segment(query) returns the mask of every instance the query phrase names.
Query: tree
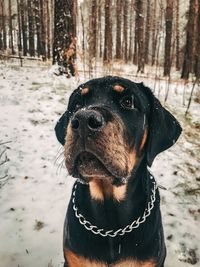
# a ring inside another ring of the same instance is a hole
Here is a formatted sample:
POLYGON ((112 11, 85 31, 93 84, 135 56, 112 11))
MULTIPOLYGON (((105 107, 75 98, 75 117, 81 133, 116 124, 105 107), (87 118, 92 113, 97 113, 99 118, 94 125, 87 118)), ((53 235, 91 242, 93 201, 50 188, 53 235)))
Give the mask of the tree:
POLYGON ((150 18, 151 14, 151 7, 150 0, 147 0, 146 22, 145 31, 145 51, 144 53, 145 63, 148 64, 149 58, 148 59, 149 53, 149 44, 150 36, 151 22, 150 18))
POLYGON ((22 46, 21 37, 21 6, 19 2, 19 0, 17 0, 17 11, 18 15, 17 13, 18 25, 18 48, 19 54, 22 50, 22 46))
POLYGON ((180 70, 180 36, 179 21, 180 5, 180 0, 176 0, 176 70, 180 70))
POLYGON ((128 60, 128 0, 124 0, 124 6, 123 13, 124 11, 123 15, 124 19, 123 20, 123 24, 124 28, 123 33, 124 49, 124 59, 126 64, 128 60))
POLYGON ((28 52, 27 43, 27 30, 26 19, 25 15, 26 17, 26 11, 25 13, 26 7, 25 9, 25 4, 24 0, 20 0, 20 4, 21 16, 21 21, 22 35, 23 51, 23 55, 26 56, 27 56, 27 50, 28 52))
POLYGON ((165 17, 166 30, 165 45, 164 65, 164 76, 168 76, 170 75, 171 63, 171 47, 172 31, 173 13, 173 0, 167 0, 167 3, 165 17))
POLYGON ((3 34, 3 47, 5 51, 7 48, 7 41, 6 34, 7 36, 6 29, 5 17, 4 4, 4 0, 2 0, 1 3, 2 18, 2 22, 3 34))
POLYGON ((195 61, 195 75, 198 80, 200 80, 200 0, 198 0, 198 17, 197 28, 196 32, 197 31, 196 37, 197 41, 196 39, 196 44, 195 61))
POLYGON ((138 56, 138 68, 137 72, 144 72, 144 24, 143 7, 143 0, 136 0, 136 11, 137 29, 138 27, 137 34, 137 38, 138 56))
POLYGON ((30 56, 35 56, 35 50, 34 35, 34 31, 33 14, 33 7, 32 0, 27 0, 28 17, 28 26, 29 36, 28 40, 29 44, 29 52, 30 56))
POLYGON ((121 59, 121 51, 122 53, 121 48, 122 50, 121 45, 122 47, 121 41, 121 37, 122 31, 121 33, 122 23, 122 14, 121 10, 122 12, 123 1, 121 0, 117 0, 116 7, 116 59, 121 59))
POLYGON ((96 57, 97 53, 96 48, 97 50, 97 0, 92 0, 91 7, 91 16, 89 18, 89 49, 90 53, 89 54, 91 59, 96 57))
POLYGON ((188 16, 187 31, 186 42, 184 55, 184 59, 182 71, 181 78, 186 79, 190 78, 189 77, 189 74, 193 71, 194 63, 194 58, 195 38, 195 27, 197 15, 198 7, 198 0, 190 0, 189 12, 188 16))
POLYGON ((76 35, 76 7, 77 9, 76 1, 71 0, 65 1, 67 0, 55 0, 54 17, 54 31, 53 52, 53 64, 57 63, 61 66, 63 64, 62 59, 62 53, 63 53, 68 49, 73 37, 77 36, 76 35))
POLYGON ((112 32, 111 15, 111 1, 109 0, 105 0, 105 22, 104 45, 104 55, 103 59, 105 63, 109 63, 111 61, 112 57, 112 32))
POLYGON ((11 49, 13 55, 15 53, 14 49, 13 38, 13 33, 12 18, 12 13, 11 0, 9 0, 9 46, 11 49))

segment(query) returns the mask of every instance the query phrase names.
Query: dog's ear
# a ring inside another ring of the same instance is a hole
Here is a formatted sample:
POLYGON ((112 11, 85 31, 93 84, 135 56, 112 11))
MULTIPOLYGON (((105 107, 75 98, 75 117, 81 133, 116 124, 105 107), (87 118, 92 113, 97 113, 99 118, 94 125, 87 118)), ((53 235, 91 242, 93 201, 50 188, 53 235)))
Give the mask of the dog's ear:
POLYGON ((179 136, 181 133, 182 129, 180 125, 173 115, 169 112, 163 107, 162 106, 159 101, 153 94, 150 89, 144 86, 143 86, 146 92, 147 92, 148 98, 150 101, 150 108, 149 125, 149 129, 147 145, 147 162, 149 166, 151 166, 156 155, 172 146, 177 140, 179 136))
POLYGON ((57 123, 55 127, 55 130, 56 136, 59 142, 63 145, 65 144, 66 129, 69 121, 69 113, 67 110, 61 117, 57 123))

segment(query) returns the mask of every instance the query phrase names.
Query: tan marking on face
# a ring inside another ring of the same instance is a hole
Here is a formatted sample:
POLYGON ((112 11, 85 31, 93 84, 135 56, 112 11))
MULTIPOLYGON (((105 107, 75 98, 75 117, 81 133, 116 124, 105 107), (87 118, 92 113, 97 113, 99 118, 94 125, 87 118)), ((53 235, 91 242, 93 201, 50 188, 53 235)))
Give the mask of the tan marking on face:
POLYGON ((113 90, 119 93, 122 93, 125 89, 123 86, 119 85, 115 85, 113 88, 113 90))
POLYGON ((140 146, 139 150, 141 151, 143 148, 146 142, 147 138, 147 133, 146 129, 145 129, 142 140, 140 146))
POLYGON ((71 174, 72 170, 72 168, 71 164, 68 163, 71 162, 71 155, 73 152, 74 139, 73 132, 71 127, 71 123, 70 122, 66 130, 67 134, 65 138, 64 153, 66 165, 67 168, 69 173, 71 174))
MULTIPOLYGON (((107 267, 108 265, 102 262, 94 261, 89 260, 81 256, 76 255, 76 254, 71 251, 67 249, 64 249, 64 256, 67 263, 69 267, 107 267)), ((153 260, 143 261, 139 261, 131 259, 129 260, 123 260, 117 263, 111 264, 108 266, 113 267, 156 267, 156 262, 153 260)))
POLYGON ((81 89, 81 94, 82 96, 88 94, 89 92, 89 88, 87 87, 81 89))
POLYGON ((134 148, 133 150, 131 150, 129 154, 128 169, 128 173, 130 174, 136 164, 137 160, 137 156, 136 151, 134 148))
POLYGON ((90 194, 91 194, 92 199, 100 201, 104 201, 105 197, 109 197, 119 202, 123 200, 124 199, 126 194, 126 190, 127 186, 126 185, 118 186, 120 187, 113 186, 109 180, 92 179, 89 183, 90 194))

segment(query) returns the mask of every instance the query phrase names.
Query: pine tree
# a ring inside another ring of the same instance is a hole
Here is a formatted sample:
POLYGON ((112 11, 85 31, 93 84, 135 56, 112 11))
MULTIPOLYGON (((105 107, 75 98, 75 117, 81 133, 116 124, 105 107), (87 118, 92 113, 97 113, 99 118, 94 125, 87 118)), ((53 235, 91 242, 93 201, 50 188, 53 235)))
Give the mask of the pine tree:
POLYGON ((195 37, 195 27, 197 15, 198 7, 198 0, 190 0, 189 12, 188 16, 187 31, 186 42, 185 49, 183 66, 182 71, 181 78, 186 79, 188 79, 191 72, 193 72, 194 62, 194 57, 195 37))
POLYGON ((167 4, 165 18, 166 29, 165 46, 164 66, 164 76, 168 76, 170 75, 171 63, 171 47, 172 31, 173 13, 173 0, 167 0, 167 4))
POLYGON ((71 42, 72 42, 72 37, 73 39, 76 35, 76 26, 77 6, 76 1, 70 0, 67 1, 63 0, 55 0, 54 17, 54 31, 53 52, 53 64, 57 63, 61 65, 63 64, 62 59, 62 54, 68 49, 71 42))
POLYGON ((109 63, 111 61, 112 57, 112 32, 111 15, 111 1, 109 0, 105 0, 105 25, 104 42, 104 58, 103 58, 105 63, 109 63))
POLYGON ((28 17, 28 28, 29 36, 28 40, 29 44, 29 52, 30 56, 35 56, 35 49, 34 36, 34 32, 33 15, 33 11, 32 0, 27 0, 28 17))

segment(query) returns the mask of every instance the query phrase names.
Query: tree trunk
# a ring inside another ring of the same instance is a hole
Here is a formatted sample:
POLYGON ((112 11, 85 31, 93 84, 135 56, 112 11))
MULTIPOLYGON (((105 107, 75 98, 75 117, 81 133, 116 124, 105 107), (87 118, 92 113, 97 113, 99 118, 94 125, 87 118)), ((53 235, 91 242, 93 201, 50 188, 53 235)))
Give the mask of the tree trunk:
POLYGON ((134 0, 131 0, 130 14, 129 27, 129 47, 128 60, 131 61, 132 59, 133 53, 132 48, 133 50, 133 44, 132 46, 133 40, 133 22, 134 6, 134 0))
POLYGON ((46 5, 46 12, 47 16, 46 20, 47 28, 47 58, 50 59, 51 57, 51 41, 50 24, 51 22, 50 17, 49 4, 49 0, 47 0, 46 5))
POLYGON ((123 18, 124 16, 123 23, 124 21, 123 26, 124 26, 123 29, 124 27, 123 31, 124 35, 123 33, 124 39, 123 37, 124 45, 124 59, 126 64, 128 61, 128 1, 126 0, 124 0, 124 11, 123 18))
POLYGON ((24 0, 20 0, 21 6, 20 4, 21 16, 22 35, 23 51, 23 55, 26 56, 27 56, 27 29, 26 20, 25 16, 26 16, 25 12, 26 8, 25 10, 25 5, 24 0))
POLYGON ((183 66, 182 71, 181 78, 186 79, 190 78, 189 77, 189 74, 193 71, 194 63, 194 56, 195 38, 195 25, 198 7, 198 0, 190 0, 189 13, 188 17, 187 30, 186 42, 185 49, 183 66))
POLYGON ((96 52, 97 46, 97 0, 92 0, 91 7, 91 11, 89 21, 89 55, 90 59, 95 58, 96 58, 97 50, 96 52))
POLYGON ((116 7, 116 59, 121 59, 122 57, 122 50, 121 52, 122 48, 121 36, 122 32, 122 7, 123 3, 122 0, 117 0, 116 7))
POLYGON ((41 53, 43 60, 46 60, 46 38, 45 23, 45 18, 44 13, 45 7, 44 9, 45 3, 45 1, 41 0, 40 1, 40 13, 41 29, 40 27, 41 33, 41 53))
POLYGON ((143 0, 136 0, 136 14, 138 29, 137 37, 138 37, 137 41, 138 49, 138 68, 137 72, 139 72, 143 73, 144 71, 144 24, 143 7, 143 0))
POLYGON ((11 0, 9 0, 9 47, 11 50, 13 55, 15 53, 14 49, 13 38, 13 33, 12 18, 12 11, 11 4, 11 0))
POLYGON ((29 36, 28 40, 29 44, 29 52, 30 56, 35 56, 35 51, 34 36, 34 32, 33 15, 33 11, 32 0, 28 0, 27 2, 28 14, 28 22, 29 36))
POLYGON ((101 20, 102 14, 102 8, 101 10, 102 1, 100 0, 98 4, 98 34, 99 46, 98 44, 99 48, 99 56, 101 59, 103 54, 102 49, 102 24, 101 20))
POLYGON ((167 4, 165 18, 166 29, 165 46, 164 66, 164 76, 170 76, 171 62, 171 47, 172 31, 173 13, 173 0, 167 0, 167 4))
POLYGON ((180 37, 179 22, 180 6, 180 0, 176 0, 176 70, 180 70, 180 37))
POLYGON ((111 1, 109 0, 105 0, 105 25, 104 42, 104 57, 103 59, 105 63, 110 63, 110 62, 112 58, 112 32, 111 15, 111 1))
POLYGON ((138 35, 139 31, 138 16, 137 0, 135 0, 135 11, 136 9, 135 14, 135 30, 134 43, 134 47, 133 62, 136 66, 137 65, 138 59, 138 37, 139 39, 138 35))
POLYGON ((61 66, 63 64, 62 59, 62 54, 65 53, 69 46, 72 41, 72 40, 76 35, 76 6, 77 8, 75 1, 71 0, 66 1, 64 0, 55 0, 54 25, 54 32, 53 53, 53 64, 57 63, 61 66))
POLYGON ((7 36, 6 31, 6 24, 5 19, 4 4, 4 0, 2 0, 1 4, 2 14, 2 21, 3 35, 3 47, 5 51, 7 48, 7 43, 6 34, 7 36))
POLYGON ((151 5, 150 0, 147 0, 147 9, 146 20, 145 35, 145 56, 144 54, 145 59, 145 63, 148 64, 149 60, 149 44, 150 34, 151 22, 150 18, 151 14, 151 5))
POLYGON ((152 17, 152 34, 151 49, 152 53, 151 62, 152 67, 155 63, 155 59, 156 51, 157 41, 156 30, 157 26, 156 28, 157 11, 156 13, 157 7, 157 0, 154 0, 153 4, 152 17))
POLYGON ((37 40, 37 44, 36 48, 38 57, 42 54, 41 49, 42 51, 41 46, 41 26, 40 9, 40 5, 39 0, 33 0, 34 7, 35 23, 36 32, 37 40))
POLYGON ((17 0, 17 10, 18 26, 18 46, 19 54, 22 50, 22 46, 21 37, 22 28, 21 30, 21 9, 20 5, 19 0, 17 0))
POLYGON ((198 0, 198 17, 197 28, 197 32, 196 36, 197 38, 196 45, 195 62, 195 75, 198 81, 200 80, 200 0, 198 0))

